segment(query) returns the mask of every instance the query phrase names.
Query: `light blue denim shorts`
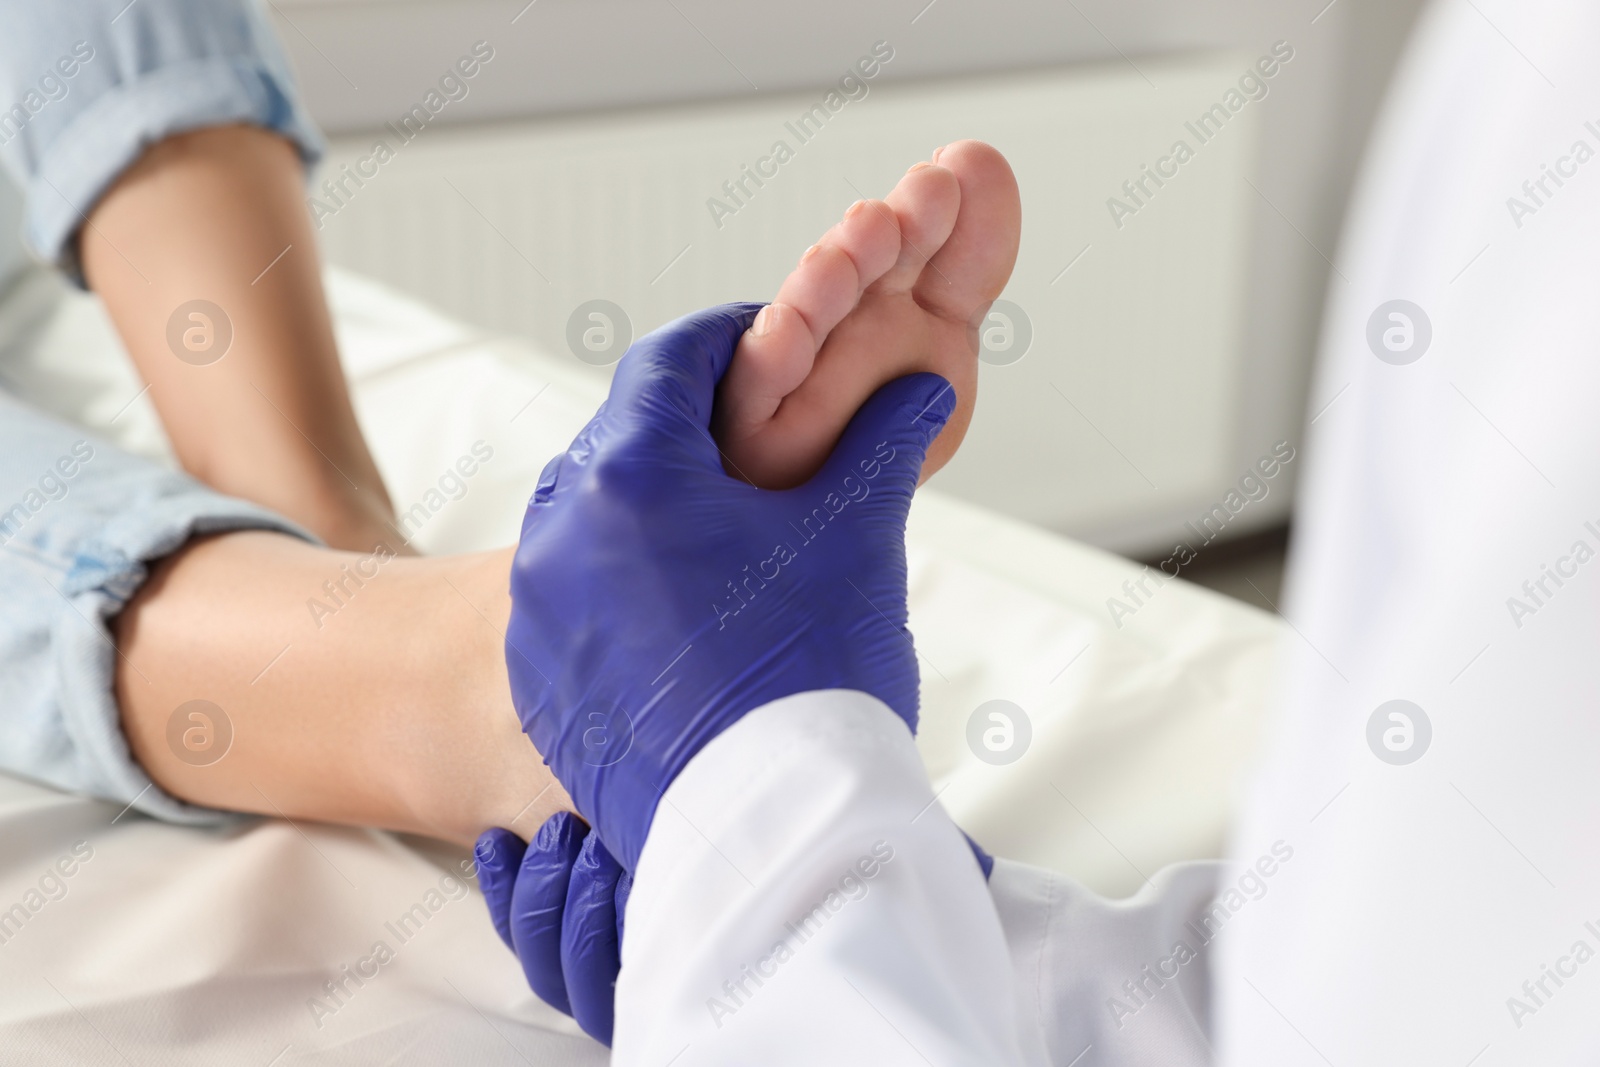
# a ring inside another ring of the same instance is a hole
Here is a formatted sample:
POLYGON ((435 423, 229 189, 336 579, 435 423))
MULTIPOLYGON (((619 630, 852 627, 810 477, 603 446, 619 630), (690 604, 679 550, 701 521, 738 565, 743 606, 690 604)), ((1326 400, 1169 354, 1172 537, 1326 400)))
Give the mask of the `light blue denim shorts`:
POLYGON ((220 814, 185 804, 160 791, 132 757, 121 727, 114 687, 119 658, 108 623, 141 587, 153 562, 171 554, 195 536, 241 529, 272 530, 309 540, 311 536, 290 521, 246 501, 223 496, 182 473, 129 454, 82 429, 54 419, 0 391, 0 769, 62 788, 123 803, 164 819, 188 822, 216 821, 220 814))

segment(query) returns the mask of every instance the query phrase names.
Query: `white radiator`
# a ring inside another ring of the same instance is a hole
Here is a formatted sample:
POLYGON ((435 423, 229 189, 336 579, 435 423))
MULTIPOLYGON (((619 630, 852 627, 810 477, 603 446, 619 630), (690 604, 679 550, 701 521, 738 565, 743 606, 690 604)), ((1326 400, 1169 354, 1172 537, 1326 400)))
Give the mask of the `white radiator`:
MULTIPOLYGON (((469 128, 428 127, 404 145, 393 130, 340 139, 320 177, 339 184, 321 198, 321 238, 330 261, 373 276, 474 323, 526 337, 549 351, 567 351, 568 318, 585 301, 606 300, 626 310, 635 336, 693 308, 733 299, 768 299, 801 252, 858 197, 884 195, 908 165, 950 140, 976 136, 1007 154, 1022 184, 1025 227, 1020 259, 1005 298, 1023 311, 1033 338, 1023 359, 982 369, 978 413, 964 449, 936 482, 945 490, 1045 526, 1127 550, 1160 548, 1239 480, 1242 459, 1270 451, 1272 441, 1240 443, 1235 430, 1245 373, 1240 355, 1251 219, 1260 206, 1251 187, 1263 102, 1244 107, 1202 144, 1186 126, 1215 105, 1256 57, 1223 54, 1159 63, 1047 72, 916 85, 868 83, 869 93, 801 129, 795 125, 827 92, 469 128), (1142 208, 1116 226, 1107 203, 1167 152, 1182 137, 1196 153, 1158 188, 1146 180, 1142 208), (743 174, 782 140, 794 154, 758 186, 743 174), (381 165, 371 155, 376 136, 397 150, 381 165)), ((1254 509, 1252 520, 1282 513, 1277 497, 1254 509)))

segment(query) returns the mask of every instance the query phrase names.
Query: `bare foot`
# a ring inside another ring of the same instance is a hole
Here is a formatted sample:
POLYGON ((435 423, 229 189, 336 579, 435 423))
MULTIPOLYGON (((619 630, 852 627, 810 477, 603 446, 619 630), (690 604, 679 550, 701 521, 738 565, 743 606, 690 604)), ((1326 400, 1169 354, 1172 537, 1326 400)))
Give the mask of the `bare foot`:
POLYGON ((990 146, 969 139, 935 150, 932 161, 914 165, 885 200, 857 201, 803 258, 746 333, 719 388, 715 430, 730 472, 765 488, 787 488, 804 482, 821 466, 858 407, 884 383, 916 371, 932 371, 948 379, 957 394, 956 410, 930 448, 923 470, 924 481, 953 456, 971 420, 977 381, 978 326, 1007 281, 1016 258, 1020 231, 1020 202, 1016 182, 1007 161, 990 146))

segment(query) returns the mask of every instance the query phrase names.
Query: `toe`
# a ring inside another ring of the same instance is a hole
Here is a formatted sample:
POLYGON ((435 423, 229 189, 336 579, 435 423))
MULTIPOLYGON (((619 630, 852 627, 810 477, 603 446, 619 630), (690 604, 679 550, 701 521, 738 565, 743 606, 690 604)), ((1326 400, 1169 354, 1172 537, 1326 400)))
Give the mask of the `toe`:
POLYGON ((882 201, 857 201, 822 239, 805 253, 776 296, 743 337, 720 389, 721 427, 735 439, 743 437, 773 415, 781 400, 803 382, 828 334, 855 308, 863 290, 896 263, 902 242, 894 210, 882 201))
POLYGON ((907 172, 886 199, 895 212, 899 225, 901 239, 895 264, 870 288, 877 294, 896 294, 910 291, 922 274, 929 261, 946 241, 957 221, 961 203, 962 188, 955 175, 945 167, 931 163, 918 163, 907 172))
POLYGON ((892 206, 883 200, 857 200, 846 212, 842 220, 824 236, 821 243, 834 245, 848 254, 855 264, 858 276, 859 289, 863 290, 876 281, 897 262, 901 244, 898 219, 892 206))
POLYGON ((859 275, 853 259, 835 243, 819 242, 808 250, 780 288, 774 302, 794 309, 805 321, 818 347, 831 329, 855 306, 860 290, 859 275))
POLYGON ((770 421, 783 399, 803 382, 813 366, 816 349, 808 323, 794 307, 776 301, 762 310, 742 337, 719 387, 715 413, 717 438, 726 444, 739 442, 770 421))
POLYGON ((885 202, 862 200, 850 206, 841 222, 832 227, 804 256, 779 291, 774 301, 791 306, 802 315, 811 331, 816 348, 820 348, 828 333, 854 308, 862 292, 895 263, 902 243, 894 210, 885 202))
POLYGON ((950 320, 976 325, 975 320, 1003 290, 1016 260, 1021 226, 1021 210, 1017 183, 1009 165, 1000 152, 981 142, 968 140, 954 143, 935 153, 939 165, 952 173, 960 186, 960 212, 952 228, 915 284, 914 294, 920 306, 950 320))

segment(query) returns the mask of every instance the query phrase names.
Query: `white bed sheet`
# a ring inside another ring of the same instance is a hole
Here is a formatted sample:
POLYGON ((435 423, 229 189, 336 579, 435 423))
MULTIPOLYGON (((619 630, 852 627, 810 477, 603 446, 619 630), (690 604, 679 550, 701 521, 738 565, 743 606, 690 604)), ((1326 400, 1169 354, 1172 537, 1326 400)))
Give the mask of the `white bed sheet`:
MULTIPOLYGON (((447 879, 467 858, 456 850, 380 832, 256 819, 211 832, 164 825, 109 805, 0 775, 0 909, 43 902, 0 947, 0 1062, 213 1064, 604 1063, 605 1052, 527 992, 516 963, 493 934, 475 890, 452 900, 447 879), (325 982, 370 953, 381 940, 394 957, 347 997, 313 1008, 325 982), (428 918, 403 942, 392 924, 420 902, 428 918), (40 879, 65 856, 74 873, 57 884, 40 879)), ((1180 581, 1168 584, 1118 630, 1104 606, 1139 569, 1126 561, 924 490, 913 508, 910 533, 911 619, 924 669, 921 748, 949 812, 991 851, 1062 871, 1107 894, 1128 894, 1166 862, 1221 855, 1238 785, 1262 737, 1281 625, 1276 618, 1180 581), (1005 768, 980 762, 966 745, 967 717, 988 699, 1008 699, 1026 711, 1034 733, 1027 753, 1005 768)), ((365 280, 331 270, 328 285, 359 415, 401 513, 422 504, 415 542, 428 553, 484 548, 511 542, 536 474, 592 413, 602 389, 570 360, 474 331, 365 280), (494 451, 458 499, 430 498, 450 464, 481 440, 494 451)), ((158 423, 97 304, 41 273, 26 278, 0 305, 0 355, 7 379, 37 404, 96 429, 133 452, 169 457, 158 423)))

